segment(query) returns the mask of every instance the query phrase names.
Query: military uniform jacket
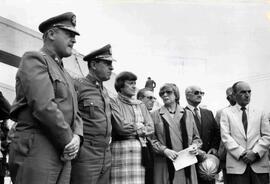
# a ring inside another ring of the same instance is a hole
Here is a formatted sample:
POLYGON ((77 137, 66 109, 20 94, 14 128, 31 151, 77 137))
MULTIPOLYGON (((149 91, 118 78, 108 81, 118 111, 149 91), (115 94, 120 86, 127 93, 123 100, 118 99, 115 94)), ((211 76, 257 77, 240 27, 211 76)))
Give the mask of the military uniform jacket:
POLYGON ((16 129, 20 131, 32 129, 38 130, 48 136, 58 149, 63 150, 66 144, 70 142, 73 136, 73 133, 78 135, 83 136, 82 121, 78 114, 78 108, 76 94, 74 87, 73 81, 62 65, 63 62, 43 47, 40 52, 28 52, 23 55, 16 77, 16 98, 11 109, 11 115, 12 119, 18 122, 16 129))
POLYGON ((98 82, 96 78, 89 73, 85 78, 75 79, 75 86, 78 96, 78 100, 80 113, 84 123, 84 138, 85 142, 91 142, 95 141, 94 145, 95 144, 102 144, 109 146, 111 139, 111 133, 112 129, 111 120, 111 116, 110 99, 106 89, 101 82, 98 82))

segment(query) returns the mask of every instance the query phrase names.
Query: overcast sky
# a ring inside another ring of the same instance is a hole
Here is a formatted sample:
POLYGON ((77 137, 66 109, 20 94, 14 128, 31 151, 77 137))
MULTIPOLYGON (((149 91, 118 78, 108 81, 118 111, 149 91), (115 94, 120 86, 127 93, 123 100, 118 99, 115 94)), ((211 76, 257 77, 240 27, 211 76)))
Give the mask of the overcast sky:
POLYGON ((75 12, 77 19, 77 28, 81 34, 77 39, 76 50, 83 54, 87 54, 91 51, 110 43, 112 47, 112 52, 117 61, 114 65, 116 73, 126 70, 131 71, 138 75, 138 87, 142 88, 149 75, 157 82, 157 93, 160 86, 166 82, 174 82, 180 87, 181 95, 181 103, 185 105, 184 90, 189 85, 200 85, 206 93, 203 103, 214 110, 221 108, 227 105, 225 98, 225 89, 238 80, 244 80, 249 82, 254 92, 253 97, 259 105, 268 110, 270 88, 269 87, 270 74, 269 70, 270 64, 269 60, 270 56, 270 5, 269 1, 241 0, 199 0, 195 1, 189 0, 159 0, 138 1, 68 0, 0 0, 0 16, 7 18, 36 31, 40 22, 55 15, 69 11, 75 12))

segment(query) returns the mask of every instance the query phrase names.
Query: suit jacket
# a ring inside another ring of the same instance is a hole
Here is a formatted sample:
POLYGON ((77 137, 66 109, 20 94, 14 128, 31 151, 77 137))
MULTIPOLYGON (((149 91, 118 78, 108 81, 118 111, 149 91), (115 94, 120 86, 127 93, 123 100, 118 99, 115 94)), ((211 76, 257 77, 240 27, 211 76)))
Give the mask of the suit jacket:
MULTIPOLYGON (((177 106, 176 112, 174 118, 172 118, 166 108, 163 105, 161 108, 151 113, 155 128, 155 136, 153 139, 153 148, 155 152, 154 163, 155 164, 154 171, 154 184, 168 184, 168 177, 169 177, 166 159, 166 156, 164 155, 164 151, 167 147, 166 146, 166 139, 164 125, 162 118, 163 117, 169 126, 170 136, 172 145, 172 149, 178 152, 179 151, 183 150, 182 138, 179 124, 184 112, 184 108, 177 106)), ((186 125, 188 137, 188 144, 190 145, 194 143, 200 145, 201 141, 199 137, 198 131, 195 124, 193 116, 191 112, 187 111, 186 121, 186 125)), ((185 180, 184 171, 183 169, 176 172, 175 173, 174 181, 173 182, 174 184, 183 182, 183 184, 185 180)), ((194 164, 191 168, 191 184, 197 184, 197 176, 194 164)))
POLYGON ((245 134, 244 128, 242 122, 242 113, 239 105, 234 105, 236 106, 229 107, 223 110, 221 116, 221 136, 227 150, 226 161, 226 165, 227 173, 234 174, 243 174, 247 166, 242 160, 239 160, 240 155, 246 150, 251 150, 258 153, 261 159, 251 164, 252 170, 256 173, 269 173, 268 151, 270 144, 270 125, 266 115, 262 112, 250 107, 248 113, 248 121, 247 134, 245 134))
MULTIPOLYGON (((212 148, 216 148, 214 149, 218 150, 220 142, 220 130, 218 125, 214 118, 213 113, 209 110, 201 108, 198 109, 200 109, 201 119, 201 128, 197 127, 198 128, 200 137, 203 143, 202 148, 203 151, 207 152, 212 148)), ((186 109, 190 110, 191 111, 187 106, 186 109)))

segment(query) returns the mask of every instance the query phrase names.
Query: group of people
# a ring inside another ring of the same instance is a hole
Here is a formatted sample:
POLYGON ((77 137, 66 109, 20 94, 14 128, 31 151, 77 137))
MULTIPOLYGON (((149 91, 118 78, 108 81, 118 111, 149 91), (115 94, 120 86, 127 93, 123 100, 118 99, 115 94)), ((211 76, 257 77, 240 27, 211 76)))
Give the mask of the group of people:
POLYGON ((159 96, 162 100, 164 105, 157 109, 152 110, 156 99, 152 89, 147 87, 137 92, 136 83, 137 77, 134 73, 126 71, 119 73, 116 77, 114 87, 118 95, 111 97, 102 82, 109 80, 113 69, 113 59, 110 45, 105 46, 85 56, 83 60, 87 62, 89 72, 86 77, 74 79, 68 74, 63 66, 62 59, 71 55, 73 46, 76 42, 75 36, 80 35, 76 28, 76 17, 71 11, 51 18, 41 23, 39 29, 43 35, 44 44, 40 51, 32 52, 26 52, 23 56, 16 77, 16 97, 10 111, 10 118, 16 122, 16 130, 10 145, 9 160, 10 173, 13 184, 139 184, 214 184, 216 179, 206 180, 197 174, 197 165, 192 165, 176 171, 172 163, 178 156, 178 152, 187 148, 201 163, 207 154, 220 155, 219 151, 227 155, 224 172, 228 178, 228 183, 265 184, 269 182, 268 172, 269 168, 268 157, 268 149, 270 145, 270 124, 263 114, 259 113, 253 116, 254 111, 248 107, 251 91, 248 84, 244 82, 235 83, 232 88, 233 94, 236 103, 220 111, 220 120, 216 121, 211 111, 199 107, 204 93, 199 86, 190 86, 184 91, 188 104, 185 108, 179 105, 180 94, 177 85, 170 83, 164 84, 159 91, 159 96), (242 124, 242 114, 246 123, 242 124), (247 110, 240 110, 244 105, 247 110))

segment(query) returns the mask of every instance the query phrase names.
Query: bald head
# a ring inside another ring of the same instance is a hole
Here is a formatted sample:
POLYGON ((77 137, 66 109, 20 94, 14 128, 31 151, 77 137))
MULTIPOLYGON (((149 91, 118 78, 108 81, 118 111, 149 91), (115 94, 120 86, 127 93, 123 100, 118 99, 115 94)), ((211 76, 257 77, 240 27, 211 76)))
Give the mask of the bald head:
POLYGON ((243 81, 238 81, 240 82, 236 82, 232 87, 234 96, 235 96, 236 103, 240 105, 241 106, 247 106, 245 105, 249 104, 251 95, 251 91, 250 87, 248 83, 243 81))

